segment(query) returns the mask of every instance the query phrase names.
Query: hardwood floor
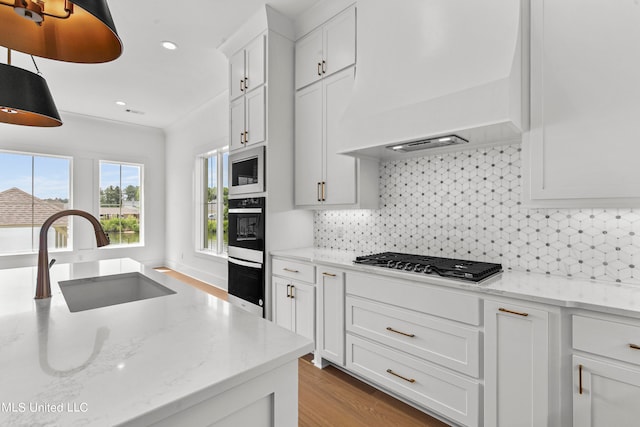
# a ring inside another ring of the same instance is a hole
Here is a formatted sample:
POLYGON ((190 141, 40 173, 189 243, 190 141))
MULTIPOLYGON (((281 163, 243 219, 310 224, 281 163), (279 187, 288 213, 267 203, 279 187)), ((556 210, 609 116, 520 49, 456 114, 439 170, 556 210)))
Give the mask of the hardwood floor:
POLYGON ((303 427, 318 426, 372 427, 376 426, 437 427, 444 427, 448 425, 356 379, 334 367, 330 366, 322 370, 315 367, 310 361, 311 356, 299 358, 299 426, 303 427))
POLYGON ((226 301, 228 300, 228 296, 227 292, 221 289, 206 283, 184 274, 175 271, 165 267, 158 267, 153 269, 166 274, 172 277, 206 292, 210 294, 226 301))
MULTIPOLYGON (((447 425, 388 395, 356 379, 332 366, 320 370, 311 363, 312 354, 299 359, 299 427, 325 426, 330 427, 386 427, 390 426, 407 427, 446 427, 447 425)), ((227 292, 183 274, 160 266, 157 270, 222 299, 227 300, 227 292)))

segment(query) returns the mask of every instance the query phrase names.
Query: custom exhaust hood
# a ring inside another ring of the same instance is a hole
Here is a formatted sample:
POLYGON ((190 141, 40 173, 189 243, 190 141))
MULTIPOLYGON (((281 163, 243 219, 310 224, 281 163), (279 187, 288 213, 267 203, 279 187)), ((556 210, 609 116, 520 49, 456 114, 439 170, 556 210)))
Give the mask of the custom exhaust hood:
MULTIPOLYGON (((368 0, 358 3, 357 56, 356 75, 353 92, 338 129, 342 153, 361 157, 390 158, 425 155, 423 148, 440 147, 453 143, 456 148, 518 140, 528 127, 528 0, 485 0, 478 2, 459 0, 407 0, 392 2, 385 0, 368 0)), ((452 150, 448 147, 435 150, 452 150)))

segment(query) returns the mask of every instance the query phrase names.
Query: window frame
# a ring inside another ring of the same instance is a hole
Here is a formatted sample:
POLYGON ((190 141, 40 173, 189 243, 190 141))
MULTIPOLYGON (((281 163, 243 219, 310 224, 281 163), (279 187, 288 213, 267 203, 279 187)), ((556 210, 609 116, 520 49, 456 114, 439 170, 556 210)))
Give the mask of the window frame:
MULTIPOLYGON (((74 181, 73 171, 74 169, 74 160, 73 156, 38 152, 23 151, 19 151, 4 149, 0 149, 0 154, 4 154, 24 156, 29 156, 32 158, 31 163, 31 198, 37 197, 34 194, 34 184, 35 172, 33 168, 35 164, 33 158, 40 157, 60 159, 64 159, 68 161, 68 198, 67 209, 74 209, 73 199, 74 181)), ((4 257, 21 256, 37 254, 39 249, 37 246, 38 237, 35 233, 35 228, 40 229, 40 226, 36 227, 32 222, 31 227, 31 239, 32 249, 28 251, 0 253, 0 258, 4 257)), ((74 248, 74 243, 73 222, 69 216, 67 234, 68 232, 67 244, 65 248, 47 248, 50 253, 59 253, 73 252, 74 248)))
POLYGON ((216 176, 217 199, 216 214, 218 224, 223 224, 224 218, 224 155, 226 154, 228 163, 229 145, 196 155, 196 174, 195 197, 195 249, 197 253, 209 256, 227 258, 228 249, 224 246, 224 231, 216 234, 216 246, 215 250, 207 247, 204 242, 208 240, 208 175, 208 160, 215 156, 217 165, 216 176))
MULTIPOLYGON (((144 163, 141 163, 126 161, 99 159, 98 162, 97 209, 99 222, 101 220, 100 210, 101 206, 100 199, 100 195, 102 175, 102 164, 107 164, 123 166, 139 167, 140 171, 139 180, 140 178, 139 201, 139 242, 128 244, 121 244, 111 243, 102 249, 118 249, 144 247, 145 245, 145 228, 146 222, 144 206, 145 202, 144 198, 145 194, 145 167, 144 163)), ((122 187, 122 178, 120 175, 120 186, 121 198, 124 191, 122 187)))

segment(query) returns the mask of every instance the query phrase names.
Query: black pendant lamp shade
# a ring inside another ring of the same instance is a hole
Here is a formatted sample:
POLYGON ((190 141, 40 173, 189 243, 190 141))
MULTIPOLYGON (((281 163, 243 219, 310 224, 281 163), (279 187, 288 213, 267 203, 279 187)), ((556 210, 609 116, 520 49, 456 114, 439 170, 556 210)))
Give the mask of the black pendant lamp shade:
POLYGON ((122 52, 122 43, 116 31, 106 0, 0 0, 0 45, 10 49, 41 57, 68 62, 81 63, 99 63, 111 61, 119 57, 122 52))
POLYGON ((43 127, 54 127, 63 125, 45 79, 35 73, 10 65, 0 63, 0 122, 19 125, 43 127))

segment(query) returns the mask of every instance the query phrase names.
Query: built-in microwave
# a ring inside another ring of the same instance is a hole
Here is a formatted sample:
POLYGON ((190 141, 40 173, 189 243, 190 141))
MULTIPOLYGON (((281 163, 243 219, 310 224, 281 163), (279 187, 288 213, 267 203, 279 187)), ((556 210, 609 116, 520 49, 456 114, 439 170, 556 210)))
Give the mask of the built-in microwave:
POLYGON ((265 146, 260 146, 254 148, 239 150, 241 151, 229 153, 229 195, 236 195, 254 193, 261 193, 265 191, 265 146))

